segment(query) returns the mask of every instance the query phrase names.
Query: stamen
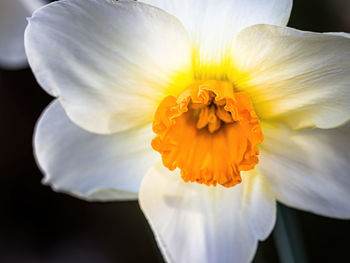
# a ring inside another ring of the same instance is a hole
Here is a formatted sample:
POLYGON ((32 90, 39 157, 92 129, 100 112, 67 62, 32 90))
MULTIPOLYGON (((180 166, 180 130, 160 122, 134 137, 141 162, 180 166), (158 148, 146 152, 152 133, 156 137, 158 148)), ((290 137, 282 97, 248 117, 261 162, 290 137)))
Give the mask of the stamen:
POLYGON ((200 111, 199 118, 196 125, 197 129, 201 129, 207 126, 209 122, 209 109, 206 105, 204 108, 203 106, 201 110, 200 111))
POLYGON ((216 114, 220 119, 221 120, 226 123, 233 123, 233 119, 231 115, 228 111, 225 110, 223 106, 218 106, 216 110, 216 114))
POLYGON ((219 129, 221 125, 221 121, 216 115, 216 109, 214 105, 211 105, 209 109, 208 122, 208 129, 210 133, 213 133, 219 129))

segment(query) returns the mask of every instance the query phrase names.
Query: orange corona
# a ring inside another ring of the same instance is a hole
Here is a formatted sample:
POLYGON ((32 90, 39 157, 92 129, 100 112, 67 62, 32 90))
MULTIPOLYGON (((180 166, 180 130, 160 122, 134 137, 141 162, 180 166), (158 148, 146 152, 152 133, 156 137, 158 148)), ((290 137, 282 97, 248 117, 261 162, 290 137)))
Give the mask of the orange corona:
POLYGON ((258 162, 258 150, 257 145, 263 141, 263 136, 258 118, 253 107, 251 100, 247 94, 240 92, 235 93, 231 82, 211 80, 207 81, 197 81, 185 89, 178 98, 171 96, 164 98, 156 111, 152 129, 157 135, 152 141, 152 147, 162 155, 162 162, 168 169, 173 170, 177 168, 181 169, 181 176, 185 182, 195 182, 215 186, 219 184, 227 187, 231 187, 241 182, 240 171, 247 171, 253 169, 258 162))

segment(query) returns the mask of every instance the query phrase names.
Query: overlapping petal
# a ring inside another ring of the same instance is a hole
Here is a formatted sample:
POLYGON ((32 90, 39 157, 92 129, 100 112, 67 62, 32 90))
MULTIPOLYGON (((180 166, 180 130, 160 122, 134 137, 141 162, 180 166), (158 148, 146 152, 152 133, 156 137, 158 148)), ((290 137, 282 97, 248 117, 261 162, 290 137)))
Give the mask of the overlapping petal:
POLYGON ((307 127, 314 127, 327 128, 339 126, 350 118, 350 93, 348 92, 350 80, 350 39, 339 34, 325 34, 306 32, 293 29, 269 25, 256 25, 246 29, 239 33, 233 48, 233 67, 235 68, 230 77, 236 84, 237 89, 248 93, 252 99, 259 118, 281 121, 296 129, 307 127))
POLYGON ((0 66, 5 68, 12 69, 22 68, 27 65, 27 61, 24 48, 24 31, 27 24, 26 18, 30 16, 34 10, 44 4, 44 0, 1 0, 0 5, 0 66))
POLYGON ((175 18, 160 9, 144 4, 133 1, 93 0, 63 0, 48 5, 34 13, 26 30, 25 38, 26 50, 30 64, 38 81, 45 90, 54 96, 58 96, 69 117, 80 126, 90 131, 100 133, 109 133, 120 131, 151 122, 155 110, 159 102, 165 95, 176 93, 177 87, 173 83, 186 83, 188 74, 191 69, 191 54, 188 36, 180 22, 175 18))
POLYGON ((288 205, 296 208, 313 212, 317 214, 338 218, 350 218, 350 162, 349 142, 350 125, 333 129, 315 129, 294 131, 285 126, 274 125, 265 123, 263 129, 265 140, 261 147, 261 155, 260 168, 273 190, 278 200, 288 205))
POLYGON ((137 195, 142 179, 150 167, 158 160, 158 156, 151 148, 149 143, 153 135, 151 127, 147 126, 109 135, 99 135, 88 132, 73 124, 66 115, 60 103, 56 100, 47 107, 37 124, 34 137, 34 144, 36 159, 45 176, 43 182, 50 185, 57 191, 66 192, 87 200, 120 200, 137 199, 137 195))
POLYGON ((289 19, 292 6, 292 0, 190 0, 142 0, 142 1, 161 8, 180 19, 189 33, 193 43, 196 57, 195 61, 197 70, 196 74, 200 77, 204 77, 208 75, 212 78, 214 73, 219 74, 222 69, 217 69, 213 71, 213 66, 218 67, 223 67, 227 66, 227 56, 233 40, 238 32, 244 28, 252 25, 262 23, 280 25, 286 25, 289 19))
POLYGON ((160 164, 156 164, 143 179, 140 191, 140 204, 153 230, 164 257, 170 262, 180 262, 184 263, 193 262, 249 262, 253 257, 259 240, 265 239, 273 228, 275 220, 275 200, 264 178, 260 175, 253 172, 244 173, 243 183, 232 188, 216 187, 209 187, 193 183, 186 183, 181 180, 179 172, 171 172, 160 164))

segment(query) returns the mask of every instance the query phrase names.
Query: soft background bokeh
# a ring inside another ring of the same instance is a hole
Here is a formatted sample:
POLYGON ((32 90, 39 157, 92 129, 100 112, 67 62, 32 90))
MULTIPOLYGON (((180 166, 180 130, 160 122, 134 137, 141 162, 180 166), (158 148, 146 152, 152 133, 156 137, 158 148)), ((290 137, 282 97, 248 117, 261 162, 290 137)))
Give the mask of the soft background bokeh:
MULTIPOLYGON (((137 202, 91 203, 85 202, 66 195, 53 192, 49 187, 40 184, 42 176, 35 163, 32 151, 32 137, 34 126, 41 112, 52 99, 37 84, 30 70, 8 71, 0 69, 0 167, 1 171, 0 196, 0 262, 5 263, 66 263, 81 262, 85 263, 136 262, 163 262, 152 233, 139 207, 137 202)), ((280 206, 279 221, 274 233, 264 242, 260 243, 255 262, 350 262, 350 221, 335 220, 280 206)), ((320 32, 332 32, 337 31, 350 32, 350 0, 294 0, 294 6, 289 26, 304 30, 320 32)))

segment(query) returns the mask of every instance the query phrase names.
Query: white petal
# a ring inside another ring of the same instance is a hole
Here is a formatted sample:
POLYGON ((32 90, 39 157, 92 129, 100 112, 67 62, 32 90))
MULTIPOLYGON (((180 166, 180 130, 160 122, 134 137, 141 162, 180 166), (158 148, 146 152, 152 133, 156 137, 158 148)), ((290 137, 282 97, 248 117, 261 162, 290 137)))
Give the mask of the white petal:
POLYGON ((150 171, 143 180, 140 191, 140 205, 153 230, 164 257, 170 262, 182 263, 195 262, 207 263, 212 262, 249 262, 253 257, 259 240, 265 239, 271 231, 275 222, 275 199, 263 177, 254 172, 243 174, 243 183, 232 188, 216 187, 210 187, 193 183, 184 183, 177 171, 171 172, 160 164, 156 164, 150 171))
POLYGON ((265 140, 261 146, 260 163, 260 168, 271 186, 278 200, 290 206, 312 212, 322 215, 339 218, 350 218, 350 147, 349 134, 350 136, 350 126, 346 126, 334 129, 315 129, 298 131, 294 131, 284 126, 275 126, 264 124, 263 129, 265 140))
POLYGON ((57 99, 47 107, 37 124, 34 137, 34 145, 37 162, 45 175, 43 182, 52 186, 55 190, 71 194, 87 200, 117 200, 136 199, 141 181, 148 170, 158 159, 158 155, 150 148, 150 141, 153 136, 151 127, 145 127, 109 135, 101 135, 90 133, 78 127, 69 120, 57 99))
POLYGON ((292 6, 292 0, 193 0, 142 0, 142 1, 161 8, 180 19, 188 31, 193 42, 198 49, 201 64, 206 63, 212 64, 223 62, 223 54, 231 45, 236 33, 248 26, 263 23, 267 24, 286 25, 289 19, 292 6))
POLYGON ((305 32, 293 29, 267 25, 257 25, 246 29, 239 33, 234 48, 234 66, 241 75, 232 74, 231 78, 235 81, 237 89, 247 92, 251 97, 258 115, 263 119, 277 119, 286 123, 296 129, 306 127, 314 127, 327 128, 339 126, 350 118, 350 39, 341 35, 305 32))
POLYGON ((173 89, 172 82, 190 70, 191 57, 188 37, 180 22, 175 18, 156 8, 133 1, 95 0, 68 0, 55 2, 37 11, 29 21, 25 36, 25 44, 29 62, 39 82, 45 90, 53 95, 58 96, 69 117, 80 126, 90 131, 100 133, 109 133, 125 130, 140 125, 148 123, 152 120, 154 112, 160 100, 173 89))
POLYGON ((330 33, 326 33, 332 35, 341 36, 345 37, 350 38, 350 33, 340 32, 328 32, 330 33))
POLYGON ((30 16, 34 10, 44 4, 44 1, 38 0, 0 0, 0 5, 0 66, 9 69, 15 69, 22 68, 27 66, 27 61, 24 48, 24 31, 27 24, 26 18, 30 16))

